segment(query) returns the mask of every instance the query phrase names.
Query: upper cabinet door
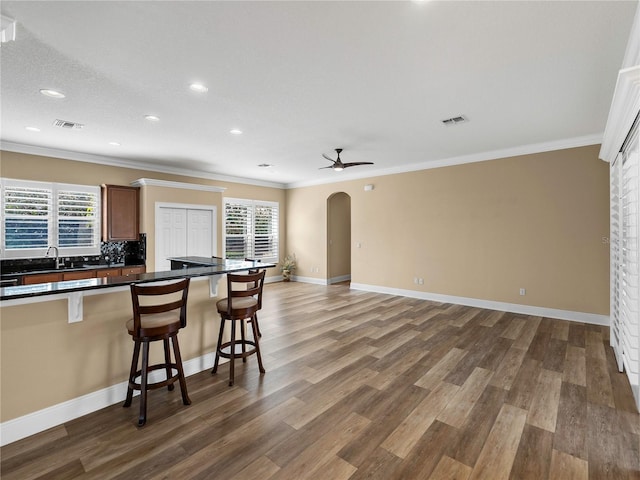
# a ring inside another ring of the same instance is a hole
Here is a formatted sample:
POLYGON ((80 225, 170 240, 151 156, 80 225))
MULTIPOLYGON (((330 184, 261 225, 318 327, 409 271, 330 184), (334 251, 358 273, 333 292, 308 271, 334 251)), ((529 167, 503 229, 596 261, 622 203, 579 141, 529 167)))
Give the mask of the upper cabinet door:
POLYGON ((139 239, 139 189, 136 187, 109 185, 102 185, 102 210, 103 214, 102 231, 102 241, 127 241, 139 239))

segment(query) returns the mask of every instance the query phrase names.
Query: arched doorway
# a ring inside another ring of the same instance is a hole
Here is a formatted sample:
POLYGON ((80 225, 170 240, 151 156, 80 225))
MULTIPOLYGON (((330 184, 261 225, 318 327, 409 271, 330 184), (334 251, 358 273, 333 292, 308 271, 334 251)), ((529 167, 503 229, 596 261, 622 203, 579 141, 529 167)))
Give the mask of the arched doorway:
POLYGON ((347 194, 343 192, 338 192, 331 195, 327 200, 327 283, 332 284, 341 282, 350 281, 351 277, 351 197, 347 194))

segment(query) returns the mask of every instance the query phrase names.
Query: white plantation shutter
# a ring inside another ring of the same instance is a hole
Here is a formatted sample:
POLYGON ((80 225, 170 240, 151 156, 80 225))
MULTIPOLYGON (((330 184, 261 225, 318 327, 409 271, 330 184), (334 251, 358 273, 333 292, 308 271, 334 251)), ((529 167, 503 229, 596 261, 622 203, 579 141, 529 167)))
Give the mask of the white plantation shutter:
POLYGON ((640 159, 637 123, 622 149, 621 196, 622 227, 621 232, 621 281, 619 299, 621 338, 624 364, 632 386, 637 394, 640 381, 640 266, 639 262, 640 232, 640 159))
POLYGON ((621 232, 622 228, 621 192, 620 194, 621 184, 622 160, 620 154, 610 166, 610 263, 611 267, 610 278, 611 282, 610 291, 610 321, 611 325, 610 342, 615 354, 618 368, 621 372, 623 369, 623 358, 621 340, 621 327, 620 306, 618 300, 621 294, 622 244, 621 232))
POLYGON ((96 255, 100 253, 100 187, 37 182, 8 179, 0 179, 0 189, 2 243, 0 247, 3 258, 15 258, 44 257, 49 246, 58 246, 60 256, 87 255, 96 255))
POLYGON ((226 258, 239 259, 250 258, 277 261, 278 257, 279 235, 279 204, 275 202, 267 202, 242 199, 224 198, 224 243, 225 249, 224 254, 226 258))
POLYGON ((23 257, 42 256, 47 247, 53 243, 53 231, 51 227, 53 215, 53 193, 51 184, 3 179, 1 186, 2 190, 2 248, 3 256, 23 257))
MULTIPOLYGON (((99 207, 100 191, 98 187, 93 187, 73 185, 57 185, 57 244, 62 252, 68 253, 72 248, 75 252, 86 249, 93 249, 99 246, 100 238, 100 226, 99 207)), ((79 255, 83 253, 73 253, 79 255)))
POLYGON ((279 209, 277 204, 270 203, 256 202, 254 206, 254 244, 253 255, 248 257, 262 260, 269 259, 276 260, 278 257, 278 249, 279 237, 278 233, 279 219, 279 209))
POLYGON ((620 150, 610 168, 611 186, 611 307, 611 339, 619 369, 626 372, 635 397, 637 406, 640 407, 640 188, 640 145, 638 135, 638 116, 620 150))

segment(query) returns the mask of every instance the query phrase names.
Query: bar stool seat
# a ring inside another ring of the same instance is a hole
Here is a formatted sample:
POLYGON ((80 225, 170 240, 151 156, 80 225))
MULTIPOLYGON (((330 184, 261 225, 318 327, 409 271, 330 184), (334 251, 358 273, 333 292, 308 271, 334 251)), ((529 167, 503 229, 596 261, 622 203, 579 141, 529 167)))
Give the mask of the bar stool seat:
POLYGON ((180 281, 166 285, 131 285, 131 291, 133 307, 133 317, 126 322, 127 330, 134 342, 134 347, 126 397, 123 407, 131 407, 134 390, 140 390, 140 409, 138 426, 145 425, 147 418, 147 391, 166 386, 171 392, 174 388, 174 382, 179 382, 184 406, 192 403, 188 396, 177 336, 180 329, 186 326, 186 309, 189 284, 189 278, 180 281), (149 366, 149 343, 162 340, 164 349, 164 362, 149 366), (165 379, 149 383, 148 374, 155 370, 165 370, 165 379), (166 303, 140 304, 140 297, 147 296, 166 303), (137 369, 141 346, 143 351, 141 368, 137 369), (170 340, 174 352, 175 362, 171 361, 170 340))
POLYGON ((236 358, 242 358, 244 363, 250 355, 256 354, 260 373, 265 373, 262 361, 259 344, 259 336, 256 322, 251 320, 256 319, 256 313, 261 307, 265 270, 248 274, 227 274, 227 281, 228 297, 220 300, 216 303, 217 310, 221 317, 220 327, 214 364, 211 374, 216 374, 220 357, 229 359, 229 387, 234 384, 234 362, 236 358), (222 342, 226 322, 231 322, 231 330, 230 341, 222 342), (251 324, 253 340, 246 339, 245 330, 247 320, 251 324), (241 338, 236 339, 236 325, 239 321, 241 338))

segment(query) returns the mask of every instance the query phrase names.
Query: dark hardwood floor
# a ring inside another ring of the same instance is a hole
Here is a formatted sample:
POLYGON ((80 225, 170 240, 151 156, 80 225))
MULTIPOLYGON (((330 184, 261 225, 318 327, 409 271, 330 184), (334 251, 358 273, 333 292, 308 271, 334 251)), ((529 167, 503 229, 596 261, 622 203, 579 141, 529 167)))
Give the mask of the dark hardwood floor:
POLYGON ((334 480, 347 479, 640 479, 640 419, 625 375, 618 373, 608 339, 608 328, 577 323, 349 290, 345 285, 321 286, 293 282, 265 285, 264 307, 259 316, 266 374, 260 376, 254 356, 245 364, 237 360, 235 386, 228 387, 228 364, 222 365, 217 376, 205 371, 187 378, 192 405, 183 407, 178 390, 150 392, 148 424, 137 429, 137 408, 124 409, 118 404, 1 448, 1 479, 312 479, 334 480))

